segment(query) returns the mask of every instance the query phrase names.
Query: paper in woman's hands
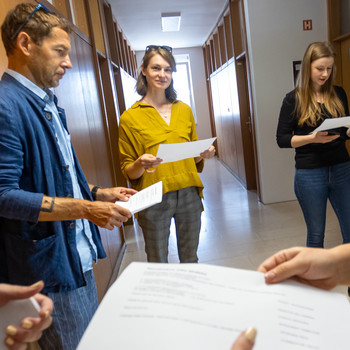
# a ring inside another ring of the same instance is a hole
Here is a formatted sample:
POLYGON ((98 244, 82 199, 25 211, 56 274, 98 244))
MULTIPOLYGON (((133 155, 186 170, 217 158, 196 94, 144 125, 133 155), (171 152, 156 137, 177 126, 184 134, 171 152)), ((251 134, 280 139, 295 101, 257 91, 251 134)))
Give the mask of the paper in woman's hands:
POLYGON ((121 201, 117 201, 114 203, 129 210, 133 214, 152 206, 162 201, 162 181, 160 181, 138 192, 129 198, 128 202, 121 201))
POLYGON ((344 127, 349 128, 350 126, 350 116, 345 116, 347 117, 333 118, 329 118, 325 119, 321 125, 312 132, 313 133, 319 132, 322 131, 326 131, 334 129, 341 127, 344 127))
POLYGON ((215 141, 216 137, 203 140, 189 142, 168 144, 160 144, 158 150, 156 157, 161 159, 164 161, 161 163, 173 162, 189 158, 197 157, 203 152, 209 148, 212 144, 215 141))
POLYGON ((345 295, 318 289, 292 281, 288 281, 271 285, 266 285, 263 273, 218 266, 199 264, 169 264, 132 262, 108 291, 88 327, 77 350, 115 349, 132 350, 144 349, 161 350, 218 350, 229 350, 235 338, 246 328, 252 326, 258 329, 258 337, 253 350, 349 350, 350 338, 349 326, 350 322, 350 307, 348 299, 345 295))

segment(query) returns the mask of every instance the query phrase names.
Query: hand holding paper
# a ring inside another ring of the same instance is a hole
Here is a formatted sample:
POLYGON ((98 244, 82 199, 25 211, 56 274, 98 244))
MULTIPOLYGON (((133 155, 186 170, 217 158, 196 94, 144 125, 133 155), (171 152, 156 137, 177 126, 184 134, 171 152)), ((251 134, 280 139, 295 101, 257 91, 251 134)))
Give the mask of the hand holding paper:
POLYGON ((161 202, 162 200, 162 181, 157 182, 157 183, 150 186, 130 197, 127 202, 117 201, 114 203, 129 210, 133 214, 134 214, 151 206, 161 202))
POLYGON ((174 264, 132 263, 123 273, 108 291, 82 339, 77 350, 104 349, 115 349, 190 350, 194 349, 209 350, 217 349, 230 350, 233 341, 245 328, 252 326, 257 327, 258 335, 254 350, 281 349, 285 350, 310 349, 327 350, 331 349, 344 350, 349 348, 350 336, 348 329, 350 318, 350 305, 345 295, 320 290, 291 281, 287 281, 276 285, 265 285, 263 273, 201 264, 174 264), (130 334, 138 334, 131 338, 130 334))
POLYGON ((347 117, 335 118, 331 118, 325 119, 321 125, 312 132, 313 133, 319 132, 322 131, 326 131, 342 127, 350 128, 350 116, 345 116, 347 117))
POLYGON ((161 163, 173 162, 185 159, 190 158, 198 157, 201 153, 208 149, 212 144, 215 141, 216 137, 208 139, 190 142, 179 143, 169 144, 160 144, 159 147, 158 152, 156 157, 161 159, 164 161, 161 163))

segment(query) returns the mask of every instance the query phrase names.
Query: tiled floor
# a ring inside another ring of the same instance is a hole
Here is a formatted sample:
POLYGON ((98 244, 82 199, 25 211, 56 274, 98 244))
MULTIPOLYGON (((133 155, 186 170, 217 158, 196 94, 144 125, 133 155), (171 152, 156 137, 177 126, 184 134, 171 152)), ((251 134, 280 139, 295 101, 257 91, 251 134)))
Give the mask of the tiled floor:
MULTIPOLYGON (((246 190, 226 168, 216 159, 207 160, 201 177, 204 187, 204 205, 205 209, 202 215, 202 226, 198 251, 199 263, 204 263, 239 268, 255 270, 262 261, 280 249, 298 245, 304 246, 306 239, 306 226, 300 208, 297 201, 292 201, 266 205, 259 202, 256 193, 246 190)), ((133 226, 129 226, 126 230, 126 239, 127 247, 120 272, 132 261, 146 261, 146 256, 144 252, 144 243, 141 231, 137 224, 133 226)), ((329 205, 328 209, 325 244, 327 248, 340 244, 342 240, 337 220, 333 211, 329 205)), ((172 225, 169 248, 169 262, 174 263, 178 262, 174 225, 172 225)), ((337 287, 336 290, 347 294, 347 287, 337 287)))

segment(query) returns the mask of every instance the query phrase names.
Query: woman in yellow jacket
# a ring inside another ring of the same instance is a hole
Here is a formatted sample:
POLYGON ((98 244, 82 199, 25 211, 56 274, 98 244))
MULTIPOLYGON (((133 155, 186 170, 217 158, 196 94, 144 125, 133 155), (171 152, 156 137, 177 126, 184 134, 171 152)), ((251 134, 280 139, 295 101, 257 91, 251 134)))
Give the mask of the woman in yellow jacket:
POLYGON ((144 235, 147 260, 151 262, 168 262, 168 242, 170 231, 171 218, 175 220, 178 251, 180 262, 198 262, 197 252, 201 220, 201 213, 203 209, 201 201, 203 186, 198 174, 202 170, 204 163, 203 158, 213 157, 216 149, 212 146, 198 157, 169 163, 161 164, 162 160, 156 157, 159 143, 175 143, 196 141, 198 139, 192 112, 189 106, 176 99, 176 93, 173 86, 172 72, 176 71, 175 61, 169 46, 147 46, 137 83, 136 90, 143 98, 121 115, 119 130, 119 143, 121 166, 124 175, 135 190, 141 190, 161 180, 163 184, 163 198, 162 202, 139 213, 138 220, 144 235))

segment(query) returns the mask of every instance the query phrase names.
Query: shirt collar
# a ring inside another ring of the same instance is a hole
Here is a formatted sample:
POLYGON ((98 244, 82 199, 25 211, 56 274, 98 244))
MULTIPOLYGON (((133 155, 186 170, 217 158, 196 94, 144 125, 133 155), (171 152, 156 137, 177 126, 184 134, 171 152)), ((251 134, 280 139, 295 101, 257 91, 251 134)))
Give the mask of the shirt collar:
POLYGON ((20 83, 31 91, 47 103, 50 99, 49 95, 52 94, 53 97, 53 93, 48 89, 44 89, 47 91, 45 91, 39 87, 27 78, 21 74, 13 70, 7 68, 6 73, 8 74, 18 81, 20 83))

